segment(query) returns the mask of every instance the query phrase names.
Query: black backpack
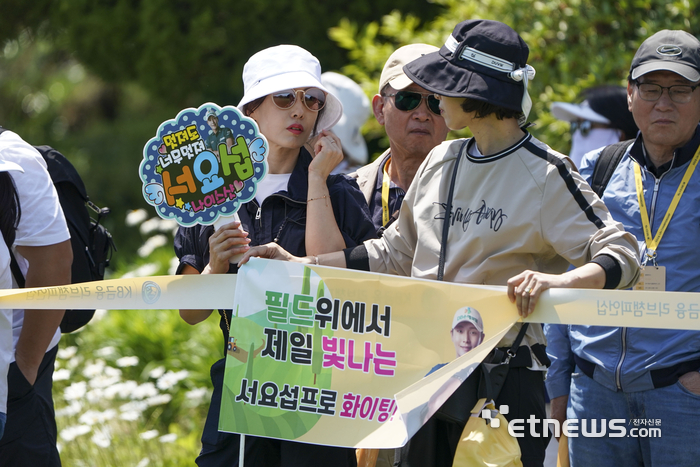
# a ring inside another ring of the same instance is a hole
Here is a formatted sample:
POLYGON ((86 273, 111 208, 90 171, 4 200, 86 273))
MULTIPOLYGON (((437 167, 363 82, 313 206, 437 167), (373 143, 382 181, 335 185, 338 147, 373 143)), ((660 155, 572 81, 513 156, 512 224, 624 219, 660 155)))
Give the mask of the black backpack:
MULTIPOLYGON (((35 146, 47 163, 47 168, 55 187, 70 233, 73 253, 72 274, 72 284, 104 279, 105 269, 109 265, 113 251, 117 250, 110 233, 101 223, 102 218, 110 212, 108 208, 100 208, 89 199, 83 181, 74 167, 61 153, 49 146, 35 146), (96 218, 92 218, 88 209, 89 208, 96 214, 96 218)), ((93 317, 95 310, 66 310, 60 326, 63 333, 73 332, 88 323, 93 317)), ((24 288, 25 281, 14 256, 12 256, 11 267, 18 285, 24 288)), ((0 134, 5 130, 0 127, 0 134)))
POLYGON ((591 179, 591 189, 602 199, 603 193, 615 170, 629 146, 633 144, 634 140, 626 140, 605 147, 600 154, 595 166, 591 179))

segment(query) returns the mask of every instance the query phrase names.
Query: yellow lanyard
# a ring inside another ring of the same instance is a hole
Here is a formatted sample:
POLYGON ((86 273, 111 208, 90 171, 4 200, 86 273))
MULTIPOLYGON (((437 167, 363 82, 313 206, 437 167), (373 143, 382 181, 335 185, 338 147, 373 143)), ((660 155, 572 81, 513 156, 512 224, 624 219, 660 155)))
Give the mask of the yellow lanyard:
POLYGON ((385 226, 389 223, 390 218, 389 207, 389 192, 391 180, 387 171, 387 167, 390 163, 391 159, 390 155, 383 167, 382 194, 382 225, 385 226))
POLYGON ((647 257, 655 261, 656 255, 656 251, 665 231, 668 226, 686 187, 700 159, 700 148, 699 146, 687 169, 667 211, 657 231, 656 236, 652 238, 649 217, 644 198, 644 189, 639 164, 633 163, 635 178, 636 188, 645 240, 647 247, 647 257))

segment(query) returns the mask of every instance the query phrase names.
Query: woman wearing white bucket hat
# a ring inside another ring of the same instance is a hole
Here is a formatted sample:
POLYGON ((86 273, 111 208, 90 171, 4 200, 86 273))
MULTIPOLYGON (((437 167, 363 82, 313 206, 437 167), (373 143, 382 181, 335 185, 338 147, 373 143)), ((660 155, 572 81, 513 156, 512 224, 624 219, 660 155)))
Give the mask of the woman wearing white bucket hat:
MULTIPOLYGON (((321 68, 317 59, 306 50, 293 45, 281 45, 263 50, 252 56, 245 65, 243 75, 245 93, 238 106, 244 114, 254 119, 268 142, 268 173, 258 186, 255 199, 241 206, 238 212, 240 220, 231 222, 214 231, 213 225, 179 229, 175 239, 175 249, 180 261, 178 273, 236 273, 238 267, 230 262, 233 257, 245 252, 252 246, 275 241, 294 254, 316 255, 359 244, 376 235, 366 203, 355 182, 341 175, 328 175, 343 157, 340 140, 327 130, 340 119, 342 108, 340 102, 321 82, 321 68), (311 137, 317 135, 311 155, 304 146, 311 137)), ((245 440, 245 466, 313 466, 356 466, 355 450, 248 436, 245 440)), ((212 366, 211 372, 214 391, 202 438, 202 450, 195 462, 200 466, 238 466, 240 436, 217 431, 223 384, 224 358, 212 366)), ((181 316, 191 325, 207 319, 212 310, 181 310, 181 316)), ((230 310, 219 310, 225 343, 229 340, 230 310)))

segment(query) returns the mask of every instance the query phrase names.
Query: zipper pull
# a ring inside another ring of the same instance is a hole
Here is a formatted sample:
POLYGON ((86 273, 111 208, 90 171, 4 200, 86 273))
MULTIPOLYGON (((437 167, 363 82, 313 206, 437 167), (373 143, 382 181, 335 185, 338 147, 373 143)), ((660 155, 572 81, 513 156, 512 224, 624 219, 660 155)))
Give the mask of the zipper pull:
POLYGON ((260 220, 261 216, 261 207, 258 207, 258 209, 255 216, 255 220, 260 220))

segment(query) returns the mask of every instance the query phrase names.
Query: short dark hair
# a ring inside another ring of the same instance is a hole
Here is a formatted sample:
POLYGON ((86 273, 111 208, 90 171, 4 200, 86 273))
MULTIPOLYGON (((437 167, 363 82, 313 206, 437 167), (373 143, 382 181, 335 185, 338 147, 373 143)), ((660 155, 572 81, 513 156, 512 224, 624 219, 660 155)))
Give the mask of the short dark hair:
POLYGON ((475 112, 475 118, 484 118, 494 113, 497 119, 502 120, 509 118, 517 119, 524 113, 518 111, 491 104, 487 102, 469 98, 465 98, 461 104, 462 110, 466 113, 475 112))
POLYGON ((3 208, 0 212, 0 231, 1 231, 8 249, 11 249, 15 239, 17 229, 21 215, 21 211, 19 203, 19 197, 11 175, 7 172, 0 172, 0 202, 3 208))

